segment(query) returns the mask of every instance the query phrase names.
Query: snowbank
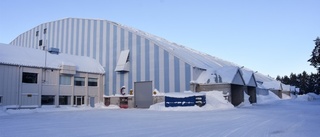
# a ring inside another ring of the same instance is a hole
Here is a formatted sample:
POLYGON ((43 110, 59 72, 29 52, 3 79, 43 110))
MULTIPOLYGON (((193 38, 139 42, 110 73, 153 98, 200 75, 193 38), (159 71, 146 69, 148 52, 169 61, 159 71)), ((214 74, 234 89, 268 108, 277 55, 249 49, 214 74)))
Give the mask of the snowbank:
MULTIPOLYGON (((165 106, 164 102, 158 103, 150 106, 149 110, 166 111, 201 111, 218 110, 231 109, 235 107, 223 97, 223 92, 221 91, 208 91, 210 92, 206 92, 196 93, 197 94, 205 94, 206 96, 206 105, 202 107, 195 106, 189 107, 165 107, 165 106)), ((172 94, 170 92, 169 96, 182 97, 188 96, 192 93, 183 94, 182 92, 180 95, 178 93, 172 94)), ((193 94, 195 94, 194 92, 193 94)))
POLYGON ((263 104, 273 102, 279 100, 280 100, 280 98, 272 92, 271 91, 267 91, 270 93, 267 95, 257 95, 257 103, 259 104, 263 104))
POLYGON ((292 98, 288 95, 283 93, 282 95, 282 99, 290 99, 292 98))
POLYGON ((0 107, 0 116, 3 116, 13 114, 27 114, 31 113, 46 112, 52 112, 69 111, 81 111, 85 110, 100 109, 120 109, 120 107, 116 105, 105 106, 103 103, 99 103, 95 104, 95 107, 85 106, 61 106, 57 107, 53 106, 47 106, 45 105, 40 108, 26 109, 7 109, 7 107, 0 107))
POLYGON ((252 105, 249 100, 249 98, 250 96, 244 92, 244 102, 243 102, 236 107, 245 107, 252 106, 252 105))
POLYGON ((302 95, 298 95, 296 99, 298 101, 307 101, 320 100, 320 95, 318 95, 314 93, 309 93, 302 95))

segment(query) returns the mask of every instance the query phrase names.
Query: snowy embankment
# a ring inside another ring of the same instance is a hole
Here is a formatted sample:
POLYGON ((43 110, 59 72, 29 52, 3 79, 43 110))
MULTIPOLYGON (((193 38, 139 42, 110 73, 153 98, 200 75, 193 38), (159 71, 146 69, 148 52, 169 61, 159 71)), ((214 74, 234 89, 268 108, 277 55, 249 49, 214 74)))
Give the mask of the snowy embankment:
MULTIPOLYGON (((215 110, 230 109, 234 108, 233 105, 224 98, 223 95, 222 91, 211 91, 207 92, 201 92, 197 94, 205 94, 206 96, 206 105, 205 105, 201 107, 197 106, 187 107, 165 107, 165 106, 164 102, 158 103, 150 106, 149 110, 168 111, 204 111, 215 110)), ((183 95, 187 95, 192 93, 177 93, 175 94, 168 94, 169 96, 180 97, 186 97, 183 95)))
POLYGON ((307 101, 320 100, 320 96, 314 93, 309 93, 302 95, 298 95, 298 98, 297 96, 296 100, 301 101, 307 101))
MULTIPOLYGON (((178 97, 185 97, 189 95, 196 94, 206 94, 206 105, 201 107, 197 106, 185 107, 165 107, 164 102, 158 103, 150 106, 149 110, 162 111, 203 111, 222 110, 233 109, 235 108, 229 101, 224 98, 222 91, 212 91, 196 93, 191 93, 187 91, 184 93, 175 93, 163 94, 166 95, 178 97)), ((98 103, 100 104, 95 104, 94 108, 87 106, 79 106, 75 107, 67 106, 61 106, 57 107, 53 106, 42 106, 41 108, 29 109, 8 109, 5 107, 0 107, 0 116, 8 115, 13 114, 24 114, 33 113, 46 112, 69 111, 78 111, 98 109, 120 109, 119 106, 113 105, 107 107, 102 103, 98 103)), ((257 95, 257 104, 266 104, 281 100, 277 95, 270 91, 268 95, 257 95)), ((293 100, 300 101, 307 101, 320 100, 320 96, 313 93, 309 93, 304 95, 299 95, 293 100)), ((248 98, 250 97, 246 94, 244 94, 244 102, 236 107, 244 107, 253 106, 250 104, 248 98)))
MULTIPOLYGON (((178 97, 185 97, 189 95, 198 94, 205 94, 206 96, 206 105, 201 107, 197 106, 187 107, 165 107, 165 106, 164 102, 158 103, 150 106, 149 110, 164 111, 204 111, 221 110, 234 109, 234 107, 229 101, 224 98, 223 93, 222 91, 212 91, 196 93, 192 93, 188 91, 184 92, 186 93, 175 93, 163 94, 166 95, 178 97)), ((88 106, 79 106, 75 107, 67 106, 59 106, 58 108, 54 106, 42 106, 41 108, 29 109, 8 109, 5 107, 0 107, 0 116, 14 114, 19 113, 17 114, 25 113, 23 114, 32 113, 45 112, 68 111, 78 111, 98 109, 120 109, 119 106, 113 105, 107 107, 102 103, 95 104, 95 105, 94 109, 88 106)), ((269 95, 257 95, 257 100, 258 104, 262 104, 269 103, 279 100, 281 100, 274 93, 270 92, 269 91, 269 95)), ((297 98, 297 100, 312 100, 316 99, 317 94, 309 94, 307 95, 302 95, 297 98)), ((248 99, 250 97, 246 94, 244 94, 245 101, 238 106, 238 107, 242 107, 253 106, 249 103, 248 99)))
MULTIPOLYGON (((293 99, 279 100, 272 92, 267 96, 257 96, 258 103, 250 107, 237 107, 232 109, 213 111, 152 111, 144 109, 121 109, 115 106, 110 107, 98 106, 96 108, 84 107, 63 107, 57 108, 43 107, 38 109, 28 110, 13 110, 1 111, 6 115, 0 116, 0 137, 14 137, 18 136, 33 137, 43 136, 48 137, 54 137, 58 136, 65 137, 87 137, 96 136, 100 137, 111 136, 131 137, 152 136, 162 137, 181 136, 191 137, 196 136, 208 136, 249 137, 268 137, 272 136, 291 137, 318 137, 320 134, 319 126, 320 120, 320 96, 312 94, 303 95, 293 99), (312 99, 309 99, 310 95, 312 99)), ((221 105, 226 103, 224 98, 215 96, 220 92, 208 92, 207 97, 207 106, 200 109, 206 109, 206 107, 219 108, 230 108, 225 106, 211 106, 211 101, 221 105), (214 99, 209 97, 214 95, 214 99)), ((174 108, 178 110, 181 108, 174 108)))
MULTIPOLYGON (((187 107, 165 107, 165 106, 164 102, 158 103, 151 106, 150 105, 150 110, 165 111, 203 111, 220 110, 233 109, 234 107, 229 101, 225 99, 222 91, 210 91, 206 92, 201 92, 197 94, 205 94, 206 96, 206 105, 202 107, 197 106, 187 107)), ((272 92, 270 90, 269 95, 257 95, 257 100, 258 104, 261 104, 270 103, 281 99, 272 92)), ((236 107, 245 107, 252 106, 249 101, 249 95, 248 95, 244 93, 244 102, 242 103, 238 106, 236 107)), ((177 97, 181 97, 188 96, 189 93, 190 95, 190 91, 185 93, 165 94, 167 95, 177 97)))
POLYGON ((55 112, 72 111, 82 111, 86 110, 103 109, 120 109, 120 107, 115 105, 111 105, 107 107, 102 103, 97 103, 94 108, 87 106, 74 106, 76 107, 68 106, 61 106, 57 107, 53 106, 42 106, 41 108, 29 109, 7 109, 7 107, 0 107, 0 116, 8 115, 13 114, 27 114, 34 113, 51 112, 55 112))

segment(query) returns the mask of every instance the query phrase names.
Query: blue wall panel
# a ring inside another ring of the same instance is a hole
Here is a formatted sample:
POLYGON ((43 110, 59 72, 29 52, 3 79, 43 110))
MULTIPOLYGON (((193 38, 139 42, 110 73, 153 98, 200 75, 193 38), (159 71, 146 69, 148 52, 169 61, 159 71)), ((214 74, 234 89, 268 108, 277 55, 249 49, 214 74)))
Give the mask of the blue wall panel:
POLYGON ((185 90, 190 90, 190 86, 191 76, 191 66, 189 64, 185 63, 185 81, 186 85, 185 90))
POLYGON ((88 20, 87 31, 87 36, 86 41, 87 39, 86 48, 86 54, 87 56, 91 56, 90 53, 90 48, 91 44, 90 46, 91 38, 91 34, 92 36, 91 29, 91 20, 88 20))
POLYGON ((97 51, 97 47, 96 49, 97 45, 97 43, 98 43, 96 39, 97 37, 97 22, 95 19, 93 29, 93 46, 92 44, 93 48, 93 55, 90 55, 95 59, 97 59, 96 55, 97 51))
POLYGON ((145 79, 146 81, 150 81, 150 54, 149 56, 150 49, 149 40, 147 39, 145 39, 145 51, 141 51, 145 53, 145 73, 144 71, 145 75, 145 79))
MULTIPOLYGON (((136 73, 137 71, 136 76, 136 81, 141 81, 141 54, 140 56, 141 48, 141 37, 137 35, 136 48, 136 52, 135 50, 137 58, 136 59, 136 73)), ((134 61, 133 63, 135 63, 134 61)))
POLYGON ((170 87, 169 76, 169 53, 166 51, 164 51, 164 66, 161 67, 164 67, 164 89, 166 93, 171 91, 170 90, 170 89, 169 85, 170 87))
POLYGON ((113 49, 112 47, 113 53, 113 59, 112 70, 108 70, 112 72, 110 73, 113 73, 113 82, 112 80, 113 87, 112 92, 113 90, 113 94, 117 94, 116 93, 118 87, 116 87, 117 76, 116 78, 117 73, 114 71, 115 65, 116 67, 117 57, 118 57, 117 54, 117 45, 118 47, 117 43, 118 45, 117 40, 117 26, 115 25, 113 25, 113 49))
POLYGON ((133 71, 132 62, 133 64, 132 59, 132 54, 133 50, 132 45, 133 43, 132 38, 132 34, 133 36, 132 32, 129 32, 128 35, 128 47, 130 52, 129 55, 129 60, 131 64, 130 65, 130 71, 128 75, 129 75, 128 78, 129 76, 128 80, 129 86, 128 84, 129 88, 129 89, 133 89, 133 71))
POLYGON ((110 89, 109 84, 111 82, 110 79, 111 81, 110 76, 110 72, 109 67, 111 63, 109 60, 109 54, 108 54, 110 50, 110 42, 109 44, 110 38, 110 23, 107 23, 106 34, 106 51, 103 53, 107 54, 106 57, 107 57, 106 60, 105 73, 106 71, 105 76, 105 94, 108 95, 109 95, 110 91, 109 93, 110 89))
POLYGON ((68 27, 71 27, 71 33, 70 31, 71 39, 70 44, 72 44, 68 46, 70 46, 70 54, 73 55, 74 53, 73 54, 74 44, 74 40, 75 42, 74 37, 75 34, 73 33, 74 31, 74 20, 76 19, 71 19, 71 26, 68 27))
POLYGON ((76 32, 76 39, 75 43, 76 41, 75 50, 75 55, 79 55, 79 48, 80 42, 79 44, 79 39, 80 35, 79 37, 80 29, 80 20, 78 19, 76 19, 76 29, 77 27, 76 32))
POLYGON ((154 84, 156 89, 158 90, 160 89, 160 85, 159 80, 160 82, 159 65, 160 67, 159 62, 160 64, 159 59, 159 47, 156 45, 154 45, 154 84))
POLYGON ((176 57, 174 57, 174 77, 175 75, 174 79, 175 87, 175 92, 180 92, 180 63, 178 58, 176 57))

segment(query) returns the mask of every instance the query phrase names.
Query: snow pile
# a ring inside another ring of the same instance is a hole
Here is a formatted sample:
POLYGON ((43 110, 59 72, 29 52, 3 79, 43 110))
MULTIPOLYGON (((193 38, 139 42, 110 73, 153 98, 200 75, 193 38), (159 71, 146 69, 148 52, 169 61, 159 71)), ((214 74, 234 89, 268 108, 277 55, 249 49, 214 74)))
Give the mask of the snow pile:
POLYGON ((320 96, 314 93, 309 93, 302 95, 298 95, 296 99, 296 100, 301 101, 307 101, 320 100, 320 96))
POLYGON ((250 96, 244 92, 244 102, 243 102, 236 107, 243 107, 252 106, 252 105, 249 100, 249 98, 250 96))
POLYGON ((205 94, 206 96, 206 105, 205 105, 202 107, 197 106, 185 107, 165 107, 165 103, 163 102, 155 104, 150 106, 149 110, 166 111, 205 111, 214 110, 231 109, 235 107, 223 97, 223 92, 221 91, 208 91, 210 92, 191 93, 189 93, 185 92, 185 94, 173 93, 168 94, 169 96, 180 97, 184 97, 189 96, 195 94, 205 94))
POLYGON ((156 89, 154 89, 153 94, 153 96, 164 96, 164 93, 161 92, 156 89))
POLYGON ((291 99, 291 97, 290 96, 286 94, 282 94, 282 99, 291 99))
POLYGON ((58 107, 49 105, 48 106, 46 105, 41 106, 41 108, 33 108, 13 109, 9 109, 6 107, 0 107, 0 116, 3 116, 13 114, 26 114, 44 112, 54 112, 71 111, 81 111, 85 110, 102 109, 120 109, 120 107, 116 105, 105 106, 103 103, 97 103, 96 102, 95 107, 85 106, 64 106, 62 105, 58 107))
POLYGON ((89 72, 102 74, 106 72, 105 71, 104 69, 98 61, 94 59, 89 57, 79 56, 70 55, 62 53, 59 53, 58 55, 47 53, 45 51, 37 49, 22 47, 5 44, 0 43, 0 56, 1 54, 0 62, 4 64, 17 65, 27 66, 34 67, 39 67, 44 68, 42 67, 57 69, 61 69, 61 66, 66 65, 72 66, 76 66, 77 71, 89 72), (46 57, 46 60, 43 59, 46 57))
POLYGON ((257 95, 257 103, 260 104, 268 103, 273 102, 279 100, 280 100, 280 98, 272 92, 271 91, 267 91, 270 93, 267 95, 257 95))

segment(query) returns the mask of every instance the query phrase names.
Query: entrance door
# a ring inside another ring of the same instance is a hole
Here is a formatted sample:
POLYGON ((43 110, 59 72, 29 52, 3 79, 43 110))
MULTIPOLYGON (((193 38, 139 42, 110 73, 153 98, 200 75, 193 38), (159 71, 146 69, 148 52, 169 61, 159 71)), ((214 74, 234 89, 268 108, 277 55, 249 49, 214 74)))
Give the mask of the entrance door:
POLYGON ((75 96, 74 99, 74 104, 76 105, 80 105, 84 104, 84 96, 75 96))
POLYGON ((148 108, 153 104, 152 87, 152 81, 146 81, 142 82, 135 82, 134 85, 134 97, 135 107, 138 108, 148 108))
POLYGON ((95 97, 90 97, 90 107, 95 107, 95 99, 94 101, 95 97))

